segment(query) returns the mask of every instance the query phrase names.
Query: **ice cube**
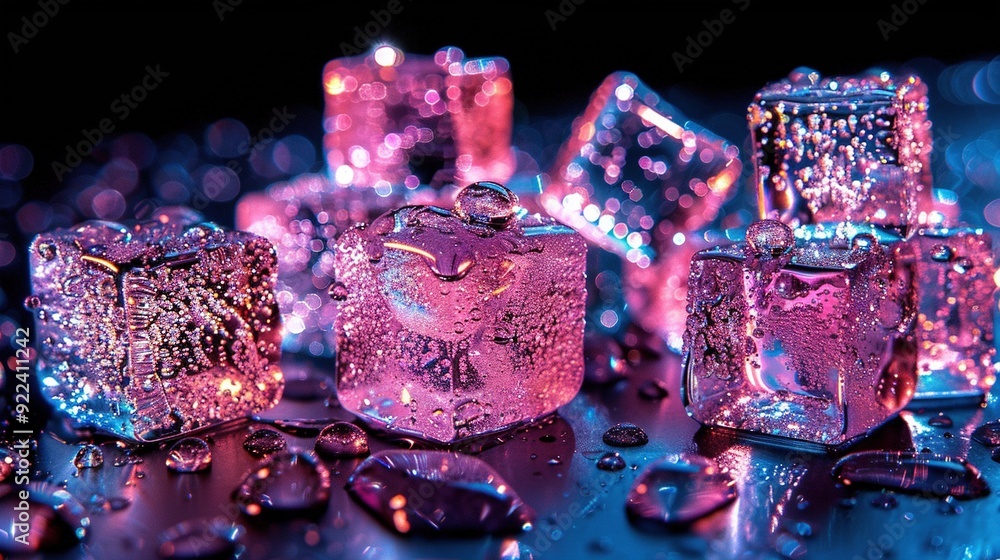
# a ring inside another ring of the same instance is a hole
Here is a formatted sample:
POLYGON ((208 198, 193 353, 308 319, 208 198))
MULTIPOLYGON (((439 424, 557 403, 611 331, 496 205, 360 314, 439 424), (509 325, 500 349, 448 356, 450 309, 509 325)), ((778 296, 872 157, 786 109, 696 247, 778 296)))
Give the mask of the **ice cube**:
POLYGON ((909 330, 913 321, 912 271, 898 238, 877 229, 845 224, 835 229, 807 228, 794 235, 790 227, 776 220, 763 220, 750 225, 745 243, 701 251, 693 258, 689 280, 684 395, 687 413, 703 424, 791 438, 828 446, 840 446, 868 433, 898 412, 911 400, 916 382, 916 348, 909 330))
POLYGON ((278 402, 283 378, 279 367, 281 324, 274 293, 276 260, 274 249, 265 239, 249 233, 225 231, 191 211, 173 208, 157 211, 150 220, 128 225, 95 221, 38 235, 31 245, 30 265, 33 296, 28 300, 36 317, 41 391, 58 413, 69 417, 74 424, 130 440, 151 441, 266 409, 278 402))
POLYGON ((344 407, 377 426, 444 443, 501 429, 550 413, 574 397, 583 380, 584 268, 586 249, 582 238, 554 221, 518 211, 514 194, 495 183, 477 183, 459 193, 454 211, 431 206, 409 206, 384 214, 367 227, 352 227, 339 238, 335 267, 337 282, 333 295, 341 300, 336 322, 337 338, 338 398, 344 407))
POLYGON ((917 225, 942 221, 932 195, 932 178, 930 170, 931 123, 927 118, 927 86, 916 76, 895 77, 881 70, 856 76, 822 78, 816 71, 800 67, 785 79, 767 86, 757 93, 747 112, 754 149, 755 174, 761 217, 776 218, 794 225, 843 221, 875 223, 908 235, 917 225))
POLYGON ((331 179, 340 187, 375 189, 382 198, 404 194, 424 184, 436 189, 485 179, 506 181, 514 171, 514 158, 511 146, 513 119, 513 95, 508 62, 501 57, 465 59, 461 50, 453 47, 442 48, 432 56, 415 55, 384 44, 367 55, 334 59, 325 66, 322 80, 325 93, 324 148, 331 179))
POLYGON ((966 398, 981 399, 996 381, 995 352, 993 333, 995 299, 994 266, 991 237, 981 229, 959 227, 921 229, 908 241, 913 246, 918 312, 915 329, 918 353, 918 383, 915 398, 966 398))
POLYGON ((609 75, 592 95, 584 113, 574 120, 571 133, 560 149, 550 170, 540 202, 548 213, 581 233, 591 244, 611 252, 620 263, 609 263, 611 256, 595 255, 588 271, 589 290, 602 298, 591 306, 596 309, 590 318, 596 324, 622 326, 636 320, 647 331, 660 333, 677 341, 685 327, 676 314, 644 313, 629 317, 628 307, 643 308, 646 303, 663 299, 676 301, 675 291, 683 302, 690 254, 694 252, 684 241, 686 236, 713 223, 723 203, 733 195, 742 168, 737 147, 693 122, 630 73, 618 72, 609 75), (610 270, 620 278, 622 290, 606 290, 595 284, 601 272, 610 270), (644 271, 656 267, 657 274, 644 271))

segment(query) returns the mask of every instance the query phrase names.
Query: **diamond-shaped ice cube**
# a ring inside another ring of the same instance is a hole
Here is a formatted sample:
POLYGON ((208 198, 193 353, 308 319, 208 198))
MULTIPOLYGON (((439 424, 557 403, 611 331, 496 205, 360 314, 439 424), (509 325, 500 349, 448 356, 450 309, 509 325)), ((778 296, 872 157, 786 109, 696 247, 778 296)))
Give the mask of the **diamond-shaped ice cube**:
POLYGON ((979 398, 988 393, 996 378, 993 326, 995 300, 994 265, 991 236, 980 229, 960 227, 920 229, 909 241, 913 249, 918 310, 915 328, 918 353, 918 383, 915 398, 979 398))
POLYGON ((908 233, 919 224, 940 222, 942 217, 935 215, 930 168, 931 124, 927 117, 927 86, 916 76, 896 77, 881 71, 856 76, 823 78, 811 69, 796 69, 788 78, 767 86, 757 93, 747 112, 754 148, 755 177, 761 216, 780 219, 793 225, 839 221, 866 222, 908 233))
MULTIPOLYGON (((592 258, 602 267, 589 269, 588 282, 594 282, 602 270, 620 269, 622 288, 620 301, 602 301, 593 319, 596 325, 612 315, 627 315, 626 304, 641 309, 647 302, 663 300, 663 292, 669 289, 666 299, 675 300, 674 290, 683 302, 690 253, 684 239, 693 231, 706 227, 716 218, 722 204, 731 197, 742 168, 737 147, 689 120, 632 74, 620 71, 607 77, 593 94, 583 114, 574 120, 571 135, 562 146, 550 170, 540 201, 548 213, 577 230, 591 243, 619 256, 621 265, 608 267, 607 258, 592 258), (656 267, 656 274, 644 271, 656 267)), ((649 331, 678 339, 685 326, 672 314, 642 313, 616 321, 619 326, 631 319, 649 331)), ((605 290, 592 284, 587 287, 592 293, 604 295, 605 290)))
POLYGON ((368 55, 334 59, 322 70, 326 103, 324 122, 324 147, 328 169, 336 185, 375 190, 382 197, 400 195, 426 184, 436 189, 455 183, 462 184, 486 179, 504 181, 514 172, 514 160, 511 144, 513 121, 513 95, 508 62, 502 58, 465 59, 461 50, 453 47, 442 48, 431 57, 406 53, 385 44, 368 55))
POLYGON ((30 247, 32 294, 27 303, 36 315, 41 391, 58 413, 69 417, 74 424, 132 440, 150 441, 262 410, 274 405, 282 392, 282 374, 279 368, 281 323, 274 294, 276 259, 273 247, 264 239, 250 233, 225 231, 190 211, 164 208, 149 220, 129 225, 94 221, 37 235, 30 247))
POLYGON ((582 238, 551 220, 518 212, 514 194, 495 183, 479 183, 460 191, 454 211, 431 206, 409 206, 384 214, 368 226, 349 229, 339 238, 335 266, 337 282, 330 294, 341 301, 337 317, 338 398, 344 407, 376 425, 436 441, 447 442, 500 429, 548 414, 573 398, 583 380, 584 268, 586 248, 582 238))
POLYGON ((869 227, 844 225, 831 231, 820 228, 801 230, 797 239, 789 227, 773 219, 752 223, 744 243, 697 252, 692 262, 689 284, 684 393, 688 413, 703 424, 787 437, 830 446, 841 445, 873 430, 905 406, 912 397, 916 380, 916 348, 909 332, 913 319, 912 273, 897 238, 869 227))

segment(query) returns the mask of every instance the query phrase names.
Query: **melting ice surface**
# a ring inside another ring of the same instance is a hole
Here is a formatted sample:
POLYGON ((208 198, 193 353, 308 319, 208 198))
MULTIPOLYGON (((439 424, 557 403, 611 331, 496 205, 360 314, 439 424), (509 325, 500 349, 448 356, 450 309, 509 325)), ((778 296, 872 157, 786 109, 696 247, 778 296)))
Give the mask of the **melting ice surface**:
POLYGON ((714 461, 699 456, 683 457, 671 457, 662 459, 650 465, 640 474, 629 493, 626 504, 626 511, 630 520, 640 527, 651 529, 668 529, 685 526, 721 508, 737 498, 735 482, 727 471, 721 470, 714 461))
POLYGON ((392 450, 378 453, 363 461, 349 479, 347 487, 350 494, 383 522, 400 533, 441 533, 467 535, 512 532, 529 527, 535 516, 534 512, 488 464, 474 457, 439 451, 392 450))
POLYGON ((330 496, 330 474, 326 468, 314 455, 297 452, 282 452, 269 458, 248 474, 241 485, 236 490, 234 496, 241 510, 249 516, 259 516, 263 514, 283 515, 292 513, 307 514, 325 509, 330 496))
POLYGON ((989 493, 989 487, 976 468, 960 458, 920 453, 901 452, 864 451, 850 454, 840 459, 834 467, 832 474, 846 485, 861 484, 889 488, 912 493, 946 495, 961 499, 982 497, 989 493))

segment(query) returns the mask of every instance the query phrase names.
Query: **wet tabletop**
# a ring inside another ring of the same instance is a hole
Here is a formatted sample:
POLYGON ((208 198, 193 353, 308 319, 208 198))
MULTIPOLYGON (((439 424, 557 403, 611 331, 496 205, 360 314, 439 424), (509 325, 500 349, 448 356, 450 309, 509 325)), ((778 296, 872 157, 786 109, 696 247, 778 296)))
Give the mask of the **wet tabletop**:
MULTIPOLYGON (((168 445, 129 450, 111 440, 98 441, 105 460, 99 468, 78 468, 73 464, 82 442, 62 442, 49 431, 40 437, 41 479, 63 486, 89 510, 90 530, 85 543, 45 558, 158 558, 161 532, 181 522, 200 518, 237 526, 237 556, 242 559, 287 558, 454 559, 483 558, 676 558, 707 557, 781 558, 785 557, 994 559, 1000 557, 1000 497, 996 491, 977 499, 955 500, 839 485, 830 472, 838 457, 757 442, 702 428, 685 415, 679 393, 680 357, 668 353, 631 364, 626 380, 600 387, 587 387, 556 415, 511 433, 460 447, 491 465, 538 515, 530 532, 478 538, 399 536, 357 504, 343 488, 362 459, 320 459, 331 471, 331 495, 313 514, 286 514, 277 519, 254 519, 239 511, 233 492, 261 460, 243 448, 250 430, 276 426, 272 423, 243 423, 198 434, 210 444, 212 460, 209 470, 182 474, 167 469, 168 445), (630 523, 625 512, 626 495, 645 465, 671 454, 695 454, 714 459, 736 479, 737 500, 686 529, 666 532, 641 530, 630 523), (647 432, 648 445, 613 448, 601 439, 605 431, 619 422, 632 422, 647 432), (598 459, 608 451, 618 452, 628 466, 618 471, 597 469, 598 459), (650 390, 649 380, 660 380, 670 394, 650 390)), ((1000 463, 991 460, 989 448, 969 439, 974 427, 1000 416, 995 397, 985 406, 950 408, 913 406, 851 450, 878 449, 924 451, 967 458, 995 488, 1000 482, 1000 463)), ((322 419, 354 421, 332 396, 331 364, 324 361, 303 362, 284 357, 290 387, 280 405, 263 415, 268 419, 322 419)), ((371 451, 423 445, 413 441, 369 433, 371 451)), ((316 437, 282 432, 289 449, 313 450, 316 437)))

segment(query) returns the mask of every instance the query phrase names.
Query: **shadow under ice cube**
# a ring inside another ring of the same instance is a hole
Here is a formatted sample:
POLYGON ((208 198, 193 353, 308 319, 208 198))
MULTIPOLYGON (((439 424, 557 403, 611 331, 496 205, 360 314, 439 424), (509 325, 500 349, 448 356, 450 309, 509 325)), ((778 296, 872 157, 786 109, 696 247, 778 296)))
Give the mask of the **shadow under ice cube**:
POLYGON ((515 207, 517 196, 496 183, 478 183, 460 191, 453 211, 431 206, 407 206, 380 216, 367 227, 352 227, 339 238, 335 267, 337 281, 330 294, 341 302, 337 316, 338 398, 344 407, 377 426, 444 443, 501 429, 551 413, 574 397, 583 380, 584 272, 586 249, 583 239, 567 228, 536 215, 528 216, 515 207))
POLYGON ((66 416, 76 425, 131 440, 152 441, 266 409, 278 402, 284 378, 279 368, 281 324, 274 294, 276 258, 271 244, 252 233, 225 231, 190 211, 175 208, 158 211, 151 220, 129 225, 95 220, 38 235, 30 246, 30 268, 33 294, 26 303, 35 313, 39 344, 38 368, 42 393, 60 415, 66 416))
POLYGON ((912 397, 916 380, 916 348, 908 332, 913 316, 912 273, 899 253, 898 239, 873 229, 857 231, 852 237, 825 236, 821 230, 798 240, 788 226, 770 219, 751 224, 745 243, 698 252, 692 261, 688 295, 689 315, 685 337, 686 353, 684 395, 687 413, 703 424, 785 437, 828 446, 839 446, 868 433, 902 409, 912 397))

